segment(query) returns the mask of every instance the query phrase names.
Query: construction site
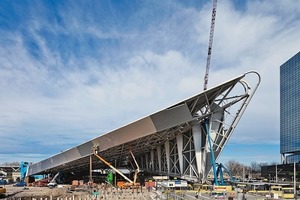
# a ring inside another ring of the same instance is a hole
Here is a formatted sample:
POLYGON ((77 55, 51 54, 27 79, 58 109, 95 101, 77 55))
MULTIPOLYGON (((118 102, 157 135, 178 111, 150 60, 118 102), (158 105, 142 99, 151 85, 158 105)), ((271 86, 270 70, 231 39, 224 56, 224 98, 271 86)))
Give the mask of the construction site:
MULTIPOLYGON (((20 181, 12 185, 5 185, 1 189, 2 197, 8 199, 180 199, 243 198, 246 194, 248 199, 256 198, 257 193, 249 197, 250 193, 245 194, 246 189, 236 181, 222 163, 216 162, 236 126, 246 109, 260 82, 260 75, 256 72, 247 72, 224 83, 209 89, 169 107, 105 134, 39 162, 31 164, 23 161, 20 166, 20 181), (253 89, 250 83, 254 84, 253 89)), ((270 190, 265 190, 264 197, 274 195, 270 190)), ((255 185, 248 185, 248 190, 255 185)))
POLYGON ((204 81, 204 91, 164 109, 105 134, 39 162, 31 164, 22 161, 20 168, 20 181, 14 184, 1 186, 1 194, 3 198, 10 199, 125 199, 186 199, 209 198, 231 198, 238 197, 238 190, 233 190, 233 179, 227 169, 221 164, 216 162, 234 130, 260 83, 260 75, 254 71, 247 72, 215 87, 207 89, 215 22, 216 16, 217 0, 213 1, 206 70, 204 81), (230 184, 223 177, 223 172, 228 174, 230 184), (211 170, 214 179, 207 179, 211 170))
POLYGON ((22 162, 20 168, 20 179, 13 184, 2 181, 0 188, 0 198, 10 200, 51 200, 130 199, 241 199, 297 199, 297 178, 295 175, 294 182, 284 183, 265 181, 247 182, 235 179, 222 163, 217 162, 221 154, 257 89, 260 83, 260 75, 254 71, 249 71, 223 83, 211 88, 207 88, 216 13, 217 1, 213 0, 212 13, 204 87, 203 91, 166 108, 102 135, 36 163, 22 162))

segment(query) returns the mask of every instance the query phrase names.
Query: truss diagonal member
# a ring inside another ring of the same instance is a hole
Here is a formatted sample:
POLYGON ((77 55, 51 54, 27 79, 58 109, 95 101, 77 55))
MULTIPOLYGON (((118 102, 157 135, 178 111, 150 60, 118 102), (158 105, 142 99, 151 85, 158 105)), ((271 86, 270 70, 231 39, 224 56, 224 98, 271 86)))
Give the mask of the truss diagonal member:
POLYGON ((202 128, 204 133, 206 133, 206 147, 203 153, 206 157, 206 161, 203 157, 202 161, 206 163, 205 165, 206 167, 203 171, 205 180, 212 166, 215 171, 215 161, 217 161, 228 141, 230 137, 242 116, 259 85, 261 80, 260 76, 257 72, 251 71, 246 73, 236 82, 225 89, 217 91, 223 91, 216 96, 214 95, 209 96, 215 98, 212 100, 206 99, 207 103, 207 116, 204 118, 198 118, 199 122, 202 123, 202 128), (253 84, 253 79, 250 79, 251 83, 252 84, 248 84, 248 75, 255 75, 257 79, 256 84, 253 84), (210 150, 210 155, 206 153, 210 150), (203 127, 203 124, 209 128, 203 127))
POLYGON ((230 100, 228 99, 233 98, 235 99, 239 97, 239 96, 242 97, 246 97, 244 96, 248 95, 248 88, 250 87, 246 87, 245 83, 244 85, 245 82, 241 80, 237 83, 241 83, 242 87, 243 85, 244 91, 244 95, 239 95, 231 97, 228 98, 229 95, 236 86, 237 85, 232 85, 223 96, 222 99, 216 101, 220 101, 219 102, 218 106, 220 106, 221 103, 225 101, 223 100, 230 100))
POLYGON ((192 114, 194 110, 195 110, 197 103, 199 100, 199 95, 193 102, 191 105, 190 111, 191 111, 192 114))

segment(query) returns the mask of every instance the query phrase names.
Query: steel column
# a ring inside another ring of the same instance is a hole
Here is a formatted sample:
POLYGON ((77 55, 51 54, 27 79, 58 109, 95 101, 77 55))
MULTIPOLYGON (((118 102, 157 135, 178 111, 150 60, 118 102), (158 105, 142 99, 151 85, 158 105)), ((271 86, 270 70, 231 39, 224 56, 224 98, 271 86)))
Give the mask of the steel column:
POLYGON ((170 143, 168 139, 165 143, 165 150, 166 154, 167 166, 167 171, 169 175, 170 172, 170 143))
POLYGON ((183 137, 181 132, 180 135, 179 133, 176 137, 177 143, 178 152, 179 162, 180 170, 180 174, 183 174, 183 137))
POLYGON ((158 170, 161 174, 162 170, 161 159, 162 161, 161 156, 161 146, 157 146, 156 151, 157 149, 157 156, 158 166, 158 170))
POLYGON ((151 159, 151 163, 150 170, 153 171, 155 170, 154 155, 154 151, 152 148, 150 152, 151 159))
POLYGON ((200 181, 202 177, 203 179, 203 170, 202 166, 203 158, 203 152, 201 151, 202 147, 202 135, 201 128, 200 124, 194 124, 192 128, 193 135, 194 139, 195 152, 196 158, 197 167, 198 171, 199 179, 200 181))

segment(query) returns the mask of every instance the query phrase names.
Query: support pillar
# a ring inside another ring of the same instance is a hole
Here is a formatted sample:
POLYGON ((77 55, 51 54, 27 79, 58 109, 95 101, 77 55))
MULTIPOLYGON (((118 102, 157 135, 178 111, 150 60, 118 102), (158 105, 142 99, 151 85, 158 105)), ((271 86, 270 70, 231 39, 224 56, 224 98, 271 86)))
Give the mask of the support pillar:
POLYGON ((200 124, 194 124, 192 128, 193 137, 194 141, 195 154, 197 167, 198 177, 199 182, 203 176, 203 169, 202 165, 203 161, 203 154, 201 150, 202 148, 202 137, 201 128, 200 124))
POLYGON ((151 171, 152 171, 156 170, 154 168, 154 163, 155 165, 154 160, 154 153, 153 148, 150 152, 151 160, 151 167, 150 165, 151 171))
POLYGON ((161 146, 157 146, 157 156, 158 160, 157 158, 158 162, 159 172, 161 173, 162 172, 161 163, 162 162, 161 159, 162 161, 161 156, 161 146))
POLYGON ((146 167, 145 167, 148 172, 149 170, 149 157, 147 152, 145 155, 145 163, 146 167))
POLYGON ((92 155, 90 155, 90 171, 89 182, 92 183, 93 183, 92 172, 93 169, 92 164, 92 155))
POLYGON ((177 145, 178 152, 179 162, 180 170, 180 174, 183 174, 183 137, 181 132, 180 135, 179 133, 176 137, 177 145))
POLYGON ((167 171, 169 175, 170 173, 170 143, 168 139, 165 143, 166 158, 167 162, 167 171))

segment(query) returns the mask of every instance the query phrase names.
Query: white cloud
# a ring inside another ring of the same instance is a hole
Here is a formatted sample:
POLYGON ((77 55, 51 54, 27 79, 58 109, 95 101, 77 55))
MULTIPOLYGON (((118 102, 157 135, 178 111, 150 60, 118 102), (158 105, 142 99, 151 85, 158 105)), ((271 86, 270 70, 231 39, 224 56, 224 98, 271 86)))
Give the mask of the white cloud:
MULTIPOLYGON (((0 136, 7 136, 6 141, 12 138, 23 148, 27 141, 20 140, 25 132, 42 145, 54 146, 58 144, 63 147, 60 137, 66 137, 66 148, 78 144, 177 102, 201 91, 203 86, 211 10, 211 5, 208 3, 199 10, 192 8, 184 8, 177 4, 172 6, 172 12, 163 17, 158 15, 152 22, 150 17, 155 15, 145 8, 138 13, 132 13, 131 25, 120 27, 121 22, 110 21, 112 27, 107 27, 93 19, 96 13, 90 12, 85 19, 79 6, 74 4, 58 13, 62 23, 47 23, 46 17, 40 17, 37 13, 30 21, 24 22, 28 27, 26 36, 20 31, 1 31, 0 58, 0 102, 2 106, 0 114, 0 136), (38 56, 34 56, 27 42, 28 37, 38 46, 38 56), (43 139, 51 138, 51 144, 47 144, 43 139), (146 26, 141 29, 133 23, 146 26), (4 39, 10 43, 3 43, 4 39), (63 40, 58 40, 62 36, 63 40)), ((244 10, 239 10, 229 1, 219 1, 218 6, 209 82, 209 86, 213 86, 250 70, 256 70, 262 75, 262 83, 231 139, 232 142, 247 143, 278 143, 279 133, 279 66, 299 50, 300 38, 299 6, 293 1, 281 1, 248 1, 244 10)), ((37 150, 32 149, 30 154, 37 150)), ((65 149, 54 149, 60 151, 65 149)))
POLYGON ((242 73, 249 70, 256 70, 261 74, 262 80, 261 84, 258 90, 236 130, 231 140, 232 142, 249 143, 279 143, 279 67, 289 58, 299 51, 300 38, 296 36, 300 34, 299 7, 293 8, 293 1, 282 3, 285 5, 275 6, 282 2, 277 1, 272 3, 265 1, 260 1, 248 2, 245 12, 236 9, 229 1, 219 2, 215 34, 215 39, 213 48, 212 65, 210 73, 210 85, 215 85, 221 80, 229 79, 232 75, 242 73), (297 13, 289 16, 290 9, 297 13), (258 3, 263 5, 257 6, 258 3))

